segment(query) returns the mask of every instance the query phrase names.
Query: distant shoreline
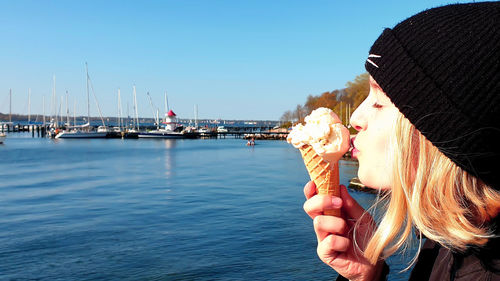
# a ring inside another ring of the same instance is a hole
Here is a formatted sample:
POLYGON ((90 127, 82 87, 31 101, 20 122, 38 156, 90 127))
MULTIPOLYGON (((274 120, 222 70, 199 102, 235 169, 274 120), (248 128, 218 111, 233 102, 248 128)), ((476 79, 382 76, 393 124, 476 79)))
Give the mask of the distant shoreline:
MULTIPOLYGON (((274 120, 236 119, 204 118, 196 120, 199 124, 213 124, 214 126, 221 125, 225 125, 238 124, 242 123, 248 125, 261 125, 280 124, 280 121, 274 120)), ((0 122, 9 122, 11 117, 12 122, 22 122, 27 124, 29 115, 17 114, 12 114, 10 118, 8 114, 0 112, 0 122)), ((32 114, 30 118, 31 122, 41 123, 43 118, 43 114, 32 114)), ((155 123, 155 118, 139 117, 139 121, 142 123, 155 123)), ((103 117, 106 122, 117 123, 118 121, 118 117, 113 116, 103 117)), ((179 118, 178 123, 194 123, 195 119, 185 118, 179 118)), ((87 116, 75 116, 77 123, 86 123, 87 116)), ((69 117, 70 121, 73 122, 74 118, 72 115, 68 116, 64 114, 57 117, 64 121, 69 117)), ((97 116, 90 116, 90 122, 101 122, 101 118, 97 116)), ((48 121, 55 116, 45 114, 45 119, 48 121)), ((131 119, 132 116, 128 117, 121 117, 122 120, 131 119)))

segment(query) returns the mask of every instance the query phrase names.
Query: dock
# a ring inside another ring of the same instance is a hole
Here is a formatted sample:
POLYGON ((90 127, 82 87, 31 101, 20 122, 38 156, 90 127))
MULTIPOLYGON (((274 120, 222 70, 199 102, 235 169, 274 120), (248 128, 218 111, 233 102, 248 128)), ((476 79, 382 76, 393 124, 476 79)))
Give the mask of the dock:
MULTIPOLYGON (((203 127, 203 130, 191 130, 184 133, 185 138, 192 139, 200 138, 221 139, 229 138, 244 139, 248 139, 253 138, 257 140, 285 140, 288 134, 288 130, 283 128, 277 129, 266 126, 243 127, 233 126, 231 127, 227 127, 223 130, 220 130, 216 127, 203 127)), ((37 124, 24 125, 20 123, 6 122, 0 124, 0 132, 10 133, 23 132, 31 132, 32 137, 49 137, 49 131, 52 129, 49 125, 37 124)), ((119 132, 112 131, 107 133, 106 138, 129 138, 131 139, 138 138, 138 133, 136 132, 119 131, 119 132)), ((141 126, 138 131, 146 131, 156 129, 156 126, 141 126)), ((65 129, 63 127, 59 129, 65 129)))

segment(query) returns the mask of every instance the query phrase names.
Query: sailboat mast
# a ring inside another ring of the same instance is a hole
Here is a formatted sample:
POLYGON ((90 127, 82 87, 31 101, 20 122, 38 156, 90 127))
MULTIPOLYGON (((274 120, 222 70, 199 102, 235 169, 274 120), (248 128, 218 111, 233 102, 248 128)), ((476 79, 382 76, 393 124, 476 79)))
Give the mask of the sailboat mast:
POLYGON ((54 113, 54 117, 55 121, 54 126, 56 128, 58 128, 58 113, 57 106, 56 89, 56 77, 54 74, 53 79, 53 102, 54 108, 53 106, 54 113))
POLYGON ((88 70, 88 66, 87 62, 85 63, 86 69, 86 82, 87 100, 87 121, 90 127, 90 106, 89 89, 89 79, 88 70))
POLYGON ((153 118, 156 118, 155 115, 156 117, 156 114, 154 110, 154 107, 151 96, 150 95, 148 91, 147 94, 150 104, 152 110, 153 118))
POLYGON ((74 103, 73 118, 74 126, 76 126, 76 100, 75 98, 74 103))
POLYGON ((136 89, 135 84, 133 87, 134 106, 135 114, 137 129, 138 131, 139 129, 139 122, 137 106, 136 89))
POLYGON ((130 125, 131 125, 130 120, 129 104, 129 101, 127 101, 127 127, 126 125, 127 131, 130 125))
POLYGON ((31 120, 31 109, 30 111, 31 105, 31 100, 30 102, 31 96, 31 88, 29 88, 28 93, 28 124, 32 123, 30 122, 31 120))
POLYGON ((68 127, 70 123, 69 110, 68 101, 69 95, 67 90, 66 92, 66 108, 67 118, 67 122, 66 122, 68 125, 68 127))
POLYGON ((42 99, 43 115, 43 126, 44 128, 46 124, 45 109, 45 96, 43 96, 42 99))
POLYGON ((122 113, 121 110, 121 101, 120 88, 118 88, 118 126, 121 132, 122 123, 121 118, 122 113))
POLYGON ((195 127, 197 130, 198 126, 198 107, 196 103, 194 107, 195 123, 195 127))
POLYGON ((59 106, 58 113, 60 122, 63 123, 63 116, 62 107, 64 103, 64 96, 61 96, 61 100, 59 106))
POLYGON ((9 122, 12 122, 12 91, 10 88, 9 93, 9 122))
POLYGON ((159 130, 159 109, 157 109, 156 112, 156 118, 157 130, 159 130))

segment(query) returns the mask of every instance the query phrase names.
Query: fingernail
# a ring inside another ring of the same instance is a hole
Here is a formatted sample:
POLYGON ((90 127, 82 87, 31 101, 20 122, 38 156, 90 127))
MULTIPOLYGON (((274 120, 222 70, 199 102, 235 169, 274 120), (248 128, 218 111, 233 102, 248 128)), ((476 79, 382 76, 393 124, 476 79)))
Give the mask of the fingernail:
POLYGON ((338 197, 332 197, 332 206, 335 208, 340 208, 342 205, 342 199, 338 197))

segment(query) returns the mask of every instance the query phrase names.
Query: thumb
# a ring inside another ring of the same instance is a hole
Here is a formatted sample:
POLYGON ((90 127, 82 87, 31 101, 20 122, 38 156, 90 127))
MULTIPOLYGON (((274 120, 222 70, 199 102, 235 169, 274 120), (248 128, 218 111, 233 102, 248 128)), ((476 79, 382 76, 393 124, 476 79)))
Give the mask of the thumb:
POLYGON ((354 200, 348 192, 346 187, 344 185, 340 185, 340 195, 343 201, 342 209, 348 217, 357 220, 361 218, 365 212, 365 211, 361 205, 359 205, 355 199, 354 200))

